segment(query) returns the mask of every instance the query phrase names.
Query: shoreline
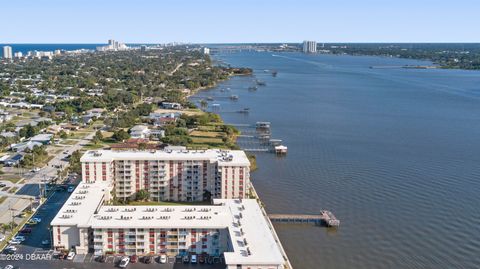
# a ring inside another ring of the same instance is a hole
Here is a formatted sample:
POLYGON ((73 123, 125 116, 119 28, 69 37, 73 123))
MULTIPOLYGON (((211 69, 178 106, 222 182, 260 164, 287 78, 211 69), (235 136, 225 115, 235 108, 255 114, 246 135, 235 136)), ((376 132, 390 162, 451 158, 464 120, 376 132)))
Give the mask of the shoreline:
MULTIPOLYGON (((284 268, 289 269, 293 269, 292 265, 277 233, 273 224, 269 218, 265 208, 266 208, 265 204, 263 203, 254 186, 252 182, 250 182, 249 191, 250 195, 254 197, 257 201, 262 211, 263 216, 264 216, 268 226, 275 241, 283 257, 285 262, 284 264, 284 268)), ((209 87, 200 87, 204 89, 198 89, 187 97, 187 99, 194 96, 201 91, 208 90, 212 90, 216 87, 218 87, 219 82, 223 82, 228 80, 235 76, 253 76, 253 71, 249 74, 232 74, 226 79, 215 82, 215 86, 209 87)), ((259 168, 256 161, 256 155, 252 154, 255 161, 253 164, 249 157, 249 159, 251 166, 250 172, 253 172, 259 168)), ((220 114, 212 112, 212 113, 216 114, 221 117, 222 122, 224 122, 220 114)), ((237 143, 235 139, 235 144, 241 149, 237 143)))

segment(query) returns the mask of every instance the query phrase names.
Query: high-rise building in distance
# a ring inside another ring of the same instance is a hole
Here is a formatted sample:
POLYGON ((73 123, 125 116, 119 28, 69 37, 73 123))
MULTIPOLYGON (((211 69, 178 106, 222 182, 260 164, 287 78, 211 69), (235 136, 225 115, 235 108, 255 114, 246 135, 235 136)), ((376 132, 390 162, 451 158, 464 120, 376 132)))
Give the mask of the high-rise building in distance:
POLYGON ((315 41, 303 41, 303 52, 306 53, 316 53, 317 49, 317 42, 315 41))
POLYGON ((3 58, 7 59, 11 59, 13 58, 12 49, 10 46, 4 46, 3 49, 3 58))

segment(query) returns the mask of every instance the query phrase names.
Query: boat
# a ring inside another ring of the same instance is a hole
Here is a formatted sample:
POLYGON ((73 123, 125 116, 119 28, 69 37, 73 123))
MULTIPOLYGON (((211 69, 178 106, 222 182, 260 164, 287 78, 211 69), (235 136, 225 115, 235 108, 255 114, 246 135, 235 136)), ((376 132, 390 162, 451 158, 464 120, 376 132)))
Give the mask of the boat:
POLYGON ((258 80, 256 80, 256 84, 259 86, 266 86, 266 82, 258 80))
POLYGON ((278 72, 275 70, 272 71, 272 76, 275 77, 277 76, 278 72))
POLYGON ((255 91, 259 88, 256 86, 251 86, 247 89, 250 91, 255 91))
POLYGON ((238 95, 231 95, 230 98, 232 100, 238 100, 239 99, 238 95))
POLYGON ((213 97, 207 97, 208 102, 209 101, 213 101, 214 100, 213 97))

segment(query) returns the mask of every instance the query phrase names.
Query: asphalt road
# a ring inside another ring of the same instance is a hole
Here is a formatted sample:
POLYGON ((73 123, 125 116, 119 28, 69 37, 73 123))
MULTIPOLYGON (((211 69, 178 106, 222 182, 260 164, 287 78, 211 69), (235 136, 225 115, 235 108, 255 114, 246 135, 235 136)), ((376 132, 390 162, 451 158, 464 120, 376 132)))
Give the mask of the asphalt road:
POLYGON ((27 195, 31 196, 36 197, 40 195, 40 187, 38 183, 34 184, 35 183, 26 183, 14 194, 19 195, 27 195))

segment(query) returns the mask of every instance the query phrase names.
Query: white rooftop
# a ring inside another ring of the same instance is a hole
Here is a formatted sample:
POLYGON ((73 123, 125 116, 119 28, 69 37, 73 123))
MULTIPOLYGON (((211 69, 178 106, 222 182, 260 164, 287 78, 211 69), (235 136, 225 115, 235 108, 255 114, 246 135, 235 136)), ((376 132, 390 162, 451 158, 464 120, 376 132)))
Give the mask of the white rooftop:
POLYGON ((48 141, 54 136, 51 134, 38 134, 30 138, 31 141, 48 141))
POLYGON ((102 206, 96 215, 95 213, 88 223, 93 228, 184 228, 206 228, 217 229, 226 227, 228 215, 222 206, 214 206, 210 205, 204 206, 178 206, 174 205, 172 206, 102 206))
POLYGON ((220 200, 215 200, 215 203, 223 203, 231 215, 228 227, 233 248, 233 252, 224 252, 225 261, 227 265, 233 265, 237 264, 248 265, 261 265, 284 264, 284 259, 274 238, 271 230, 265 216, 258 203, 255 199, 224 199, 220 200))
POLYGON ((110 162, 116 160, 162 160, 166 161, 175 160, 188 160, 199 161, 208 160, 212 162, 218 162, 219 166, 238 165, 251 165, 244 151, 238 150, 221 150, 217 149, 201 150, 169 150, 143 151, 121 151, 101 150, 87 151, 81 158, 81 162, 110 162))
POLYGON ((109 186, 101 182, 94 183, 80 183, 50 225, 55 226, 71 226, 98 228, 159 228, 226 229, 231 240, 230 244, 233 249, 223 253, 226 264, 265 265, 284 264, 284 259, 272 234, 271 228, 257 201, 253 199, 214 199, 214 205, 170 206, 103 206, 103 197, 110 190, 109 186))
POLYGON ((74 226, 85 227, 89 222, 90 217, 93 215, 111 189, 108 184, 103 182, 89 183, 81 182, 76 188, 65 203, 50 224, 53 226, 74 226))

